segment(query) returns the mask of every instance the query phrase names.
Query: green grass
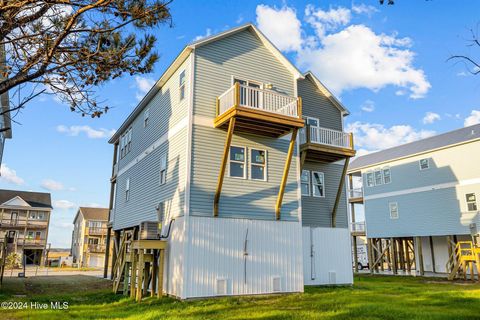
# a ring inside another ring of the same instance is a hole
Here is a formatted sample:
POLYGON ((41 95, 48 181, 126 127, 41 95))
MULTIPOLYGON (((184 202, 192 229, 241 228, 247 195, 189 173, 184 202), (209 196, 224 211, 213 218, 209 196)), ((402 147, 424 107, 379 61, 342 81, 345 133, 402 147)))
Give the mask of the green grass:
POLYGON ((69 310, 17 310, 0 310, 0 319, 97 319, 101 318, 120 319, 261 319, 480 319, 480 284, 452 283, 442 279, 362 275, 355 277, 355 285, 351 287, 306 287, 304 294, 294 294, 205 299, 188 301, 179 301, 172 298, 147 298, 140 305, 123 296, 111 293, 111 281, 79 275, 77 276, 53 276, 22 279, 14 278, 5 278, 3 287, 0 291, 0 301, 33 301, 37 302, 64 301, 69 303, 69 310))

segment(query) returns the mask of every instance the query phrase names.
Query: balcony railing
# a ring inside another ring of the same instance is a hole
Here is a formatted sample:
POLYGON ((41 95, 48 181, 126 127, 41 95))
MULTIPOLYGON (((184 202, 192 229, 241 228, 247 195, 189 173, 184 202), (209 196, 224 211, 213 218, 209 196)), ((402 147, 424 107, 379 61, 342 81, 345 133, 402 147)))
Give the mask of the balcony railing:
POLYGON ((351 232, 365 232, 365 222, 363 221, 361 222, 355 222, 351 223, 351 232))
POLYGON ((24 241, 23 237, 18 237, 17 240, 17 244, 20 245, 24 245, 22 244, 29 245, 36 245, 40 246, 41 245, 45 245, 46 241, 46 239, 40 238, 41 239, 31 238, 26 238, 24 241))
POLYGON ((307 142, 320 144, 337 147, 349 149, 353 149, 353 141, 352 134, 336 130, 326 128, 318 127, 307 125, 306 128, 301 129, 300 134, 300 140, 302 144, 307 142))
POLYGON ((106 235, 107 233, 107 228, 105 227, 88 227, 87 230, 88 234, 91 235, 106 235))
POLYGON ((6 219, 0 220, 0 226, 5 227, 26 227, 24 226, 33 227, 37 227, 41 228, 44 227, 46 228, 48 224, 48 220, 42 220, 30 219, 27 221, 24 217, 20 217, 15 220, 11 220, 10 218, 6 219))
POLYGON ((268 90, 237 84, 231 87, 218 98, 218 105, 217 116, 221 115, 234 106, 239 106, 282 115, 296 118, 300 118, 301 112, 299 109, 299 104, 297 98, 278 93, 268 90))
POLYGON ((359 187, 361 188, 354 188, 349 190, 349 198, 362 198, 363 196, 363 188, 359 187))
POLYGON ((97 244, 88 244, 88 248, 87 246, 88 252, 95 253, 105 253, 106 249, 106 247, 105 245, 97 244))

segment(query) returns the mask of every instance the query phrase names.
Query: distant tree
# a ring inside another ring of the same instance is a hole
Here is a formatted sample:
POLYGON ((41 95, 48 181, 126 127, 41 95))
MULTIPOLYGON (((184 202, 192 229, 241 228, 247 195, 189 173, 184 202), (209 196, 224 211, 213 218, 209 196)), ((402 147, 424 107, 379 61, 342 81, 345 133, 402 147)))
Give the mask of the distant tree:
POLYGON ((11 270, 11 274, 12 276, 13 272, 14 269, 19 267, 19 263, 20 257, 16 252, 11 252, 10 254, 6 256, 5 261, 5 267, 11 270))
POLYGON ((150 73, 159 56, 154 52, 155 36, 148 34, 153 28, 165 23, 171 24, 171 17, 169 7, 171 0, 98 0, 94 1, 80 0, 0 0, 0 95, 9 92, 11 117, 35 97, 44 94, 52 94, 70 106, 70 110, 85 116, 98 117, 109 110, 104 101, 100 101, 96 87, 125 73, 130 75, 150 73))

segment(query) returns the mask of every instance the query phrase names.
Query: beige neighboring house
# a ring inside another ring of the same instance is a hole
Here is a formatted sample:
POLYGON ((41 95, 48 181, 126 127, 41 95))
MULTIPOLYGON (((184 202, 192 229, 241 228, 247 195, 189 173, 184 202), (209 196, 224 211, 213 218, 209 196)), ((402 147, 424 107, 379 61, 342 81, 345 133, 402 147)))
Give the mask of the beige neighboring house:
POLYGON ((105 258, 108 214, 109 209, 104 208, 80 207, 73 222, 74 226, 72 237, 72 248, 73 264, 79 267, 103 267, 105 258))
POLYGON ((51 210, 52 210, 50 193, 32 192, 9 190, 0 190, 0 237, 1 241, 6 240, 7 244, 7 255, 15 251, 19 257, 19 263, 23 261, 24 256, 26 265, 43 265, 44 263, 48 232, 51 210))

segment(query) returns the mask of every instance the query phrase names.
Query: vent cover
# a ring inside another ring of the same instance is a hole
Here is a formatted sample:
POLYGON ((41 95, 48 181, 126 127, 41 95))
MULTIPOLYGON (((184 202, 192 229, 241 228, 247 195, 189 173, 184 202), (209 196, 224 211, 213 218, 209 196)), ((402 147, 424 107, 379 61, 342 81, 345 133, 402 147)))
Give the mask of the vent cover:
POLYGON ((227 295, 227 279, 217 279, 216 286, 216 294, 219 295, 227 295))
POLYGON ((336 271, 329 271, 328 276, 329 274, 329 284, 331 285, 335 285, 336 283, 336 271))
POLYGON ((280 292, 282 291, 281 284, 281 277, 276 276, 278 277, 272 277, 272 282, 273 292, 280 292))

